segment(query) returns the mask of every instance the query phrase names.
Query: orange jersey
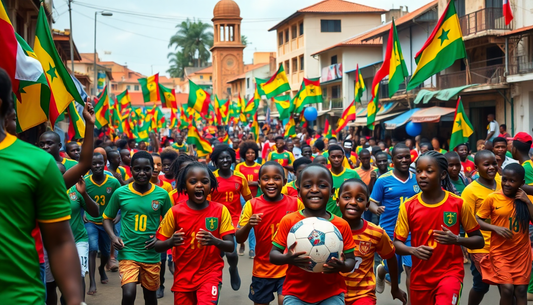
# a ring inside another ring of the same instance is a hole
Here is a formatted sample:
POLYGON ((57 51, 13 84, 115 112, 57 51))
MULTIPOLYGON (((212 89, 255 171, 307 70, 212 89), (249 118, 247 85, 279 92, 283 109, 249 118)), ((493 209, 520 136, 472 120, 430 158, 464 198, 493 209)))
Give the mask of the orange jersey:
POLYGON ((173 206, 179 203, 181 203, 186 201, 190 198, 188 198, 188 194, 184 193, 178 193, 176 189, 174 189, 169 193, 171 201, 171 202, 173 206))
POLYGON ((238 223, 242 208, 240 200, 240 195, 246 196, 250 195, 251 192, 248 186, 247 179, 239 172, 234 171, 234 173, 231 177, 227 178, 220 177, 218 169, 213 172, 218 182, 218 186, 216 191, 214 191, 210 194, 211 198, 210 200, 223 203, 228 209, 232 218, 234 227, 236 227, 238 223))
POLYGON ((356 168, 355 169, 355 170, 359 175, 362 181, 368 186, 370 182, 371 178, 371 173, 377 168, 370 166, 370 170, 364 170, 361 166, 356 168))
POLYGON ((433 290, 444 277, 455 277, 462 282, 464 276, 463 255, 460 245, 445 245, 437 243, 433 236, 433 230, 442 230, 442 225, 458 236, 461 224, 467 234, 479 229, 479 225, 476 220, 473 213, 467 204, 458 196, 446 191, 443 200, 436 204, 426 204, 421 198, 421 193, 412 197, 401 205, 395 230, 394 237, 399 240, 405 242, 411 232, 411 244, 413 248, 424 245, 434 248, 431 258, 425 261, 412 256, 411 284, 409 289, 416 290, 433 290))
MULTIPOLYGON (((286 277, 284 281, 282 294, 295 296, 303 302, 312 303, 316 303, 336 295, 346 292, 346 287, 344 279, 340 273, 333 273, 329 274, 321 273, 311 273, 293 265, 289 265, 286 273, 286 277)), ((291 228, 302 219, 307 218, 302 214, 302 210, 285 215, 282 219, 272 241, 273 245, 284 251, 289 245, 287 245, 287 237, 291 228)), ((341 233, 344 242, 343 253, 349 253, 354 251, 355 245, 349 224, 343 219, 332 214, 329 221, 333 223, 341 233)))
MULTIPOLYGON (((495 233, 491 234, 491 240, 489 256, 481 261, 481 267, 483 280, 495 284, 503 284, 528 285, 530 276, 532 259, 531 250, 531 244, 529 236, 529 227, 522 228, 516 218, 515 211, 514 198, 508 198, 501 190, 491 194, 484 200, 483 204, 476 214, 480 219, 490 219, 491 224, 497 226, 507 228, 512 231, 513 235, 512 239, 507 239, 495 233)), ((533 200, 533 196, 529 196, 530 200, 533 200)))
MULTIPOLYGON (((466 186, 461 195, 461 197, 464 201, 464 203, 468 205, 475 215, 481 207, 484 200, 492 193, 501 189, 501 180, 496 180, 495 186, 496 185, 495 189, 493 189, 480 183, 476 180, 470 184, 466 186)), ((489 253, 491 237, 491 231, 481 230, 485 243, 485 246, 481 249, 466 249, 470 253, 489 253)))
POLYGON ((210 201, 208 207, 201 210, 194 210, 189 208, 187 204, 181 204, 173 206, 167 213, 161 223, 156 235, 159 240, 166 240, 172 237, 175 232, 182 229, 185 234, 185 244, 181 246, 173 248, 173 260, 175 264, 174 282, 171 291, 193 291, 198 289, 206 281, 215 278, 222 282, 222 271, 224 264, 218 248, 214 246, 201 246, 195 236, 201 229, 209 232, 215 237, 220 239, 229 234, 234 234, 234 227, 232 226, 231 217, 227 209, 224 205, 210 201))
POLYGON ((347 289, 345 296, 346 303, 352 303, 361 298, 368 297, 376 299, 375 290, 374 255, 376 252, 384 259, 389 259, 393 257, 395 253, 395 249, 391 240, 384 230, 378 226, 363 220, 364 224, 362 228, 358 230, 352 230, 352 234, 355 244, 356 270, 352 273, 347 273, 343 274, 346 283, 347 289))
MULTIPOLYGON (((251 166, 247 166, 245 162, 241 163, 240 163, 235 166, 235 172, 239 172, 246 178, 248 182, 258 182, 259 180, 259 170, 261 166, 261 165, 257 163, 255 163, 251 166)), ((256 197, 258 189, 258 186, 249 186, 252 196, 252 197, 256 197)))
POLYGON ((262 219, 258 226, 253 227, 256 239, 256 255, 254 259, 253 269, 252 273, 254 277, 265 278, 281 278, 286 275, 287 265, 280 266, 270 263, 270 252, 272 248, 272 244, 273 236, 278 228, 280 222, 283 217, 288 214, 304 208, 303 204, 296 197, 287 196, 283 196, 282 200, 275 202, 270 202, 264 199, 263 194, 260 197, 254 198, 247 202, 244 207, 239 222, 239 227, 245 226, 249 221, 250 217, 254 214, 262 213, 262 219))

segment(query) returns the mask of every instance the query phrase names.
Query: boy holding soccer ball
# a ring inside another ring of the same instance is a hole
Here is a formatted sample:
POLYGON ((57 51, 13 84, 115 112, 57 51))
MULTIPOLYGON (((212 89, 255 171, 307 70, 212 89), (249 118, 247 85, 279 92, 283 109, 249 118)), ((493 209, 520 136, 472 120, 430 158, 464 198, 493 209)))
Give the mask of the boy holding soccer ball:
POLYGON ((343 277, 339 272, 347 273, 353 271, 355 266, 354 248, 355 244, 351 234, 350 225, 344 220, 326 211, 327 203, 333 192, 333 179, 330 171, 322 165, 312 163, 303 170, 297 180, 298 187, 305 209, 288 214, 282 219, 272 242, 273 246, 270 255, 270 262, 276 265, 289 265, 283 287, 283 294, 285 298, 283 304, 287 305, 306 304, 338 305, 344 304, 344 295, 346 291, 346 286, 343 277), (295 252, 296 243, 287 246, 287 236, 293 225, 308 217, 319 217, 330 221, 340 231, 344 243, 343 250, 344 254, 339 259, 333 258, 324 266, 325 271, 321 273, 314 273, 306 272, 302 268, 307 269, 311 263, 311 256, 304 256, 306 252, 295 252), (288 246, 288 252, 284 252, 288 246))
POLYGON ((275 299, 274 293, 278 293, 278 303, 283 305, 283 299, 282 288, 287 269, 287 265, 275 265, 270 262, 269 256, 272 245, 272 237, 282 218, 289 213, 304 209, 303 205, 296 197, 285 195, 281 193, 286 181, 284 169, 278 162, 272 161, 267 161, 259 170, 259 185, 263 194, 246 202, 242 211, 239 223, 239 227, 235 235, 238 243, 244 243, 253 227, 256 237, 256 254, 254 261, 252 275, 252 282, 250 289, 249 298, 256 304, 268 304, 275 299))

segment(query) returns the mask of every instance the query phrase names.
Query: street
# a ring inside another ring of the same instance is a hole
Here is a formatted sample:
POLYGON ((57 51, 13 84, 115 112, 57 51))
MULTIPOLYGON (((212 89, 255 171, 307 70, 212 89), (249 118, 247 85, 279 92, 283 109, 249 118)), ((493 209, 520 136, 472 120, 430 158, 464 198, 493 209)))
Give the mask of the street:
MULTIPOLYGON (((248 257, 248 250, 245 256, 239 256, 239 270, 242 282, 240 291, 233 291, 229 284, 229 276, 227 262, 224 270, 223 281, 223 285, 219 304, 244 305, 248 305, 252 304, 248 297, 249 286, 251 282, 251 272, 253 260, 248 257)), ((86 303, 90 305, 113 305, 120 304, 121 300, 121 294, 120 281, 118 273, 108 273, 109 281, 108 285, 97 284, 98 292, 93 296, 86 296, 86 303)), ((173 278, 167 267, 165 296, 159 300, 159 305, 169 305, 173 304, 173 296, 170 290, 173 278)), ((466 305, 468 301, 468 294, 472 286, 472 277, 469 268, 470 265, 465 265, 465 275, 463 292, 461 297, 462 303, 466 305)), ((485 305, 494 305, 499 304, 499 294, 497 288, 492 286, 489 292, 485 297, 482 304, 485 305)), ((385 305, 402 304, 398 301, 393 301, 390 295, 390 287, 387 285, 383 294, 378 294, 378 305, 385 305)), ((138 285, 137 292, 136 305, 143 305, 144 301, 142 293, 142 288, 138 285)), ((402 281, 401 288, 405 290, 405 277, 402 277, 402 281)), ((88 274, 86 280, 88 289, 88 274)), ((99 279, 97 274, 97 281, 99 279)))

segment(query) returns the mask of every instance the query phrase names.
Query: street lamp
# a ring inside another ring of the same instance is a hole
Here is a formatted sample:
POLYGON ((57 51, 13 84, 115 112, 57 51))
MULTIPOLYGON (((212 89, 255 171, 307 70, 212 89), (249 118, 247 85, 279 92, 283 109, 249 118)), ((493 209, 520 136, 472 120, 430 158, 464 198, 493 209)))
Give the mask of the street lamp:
POLYGON ((97 88, 98 82, 97 75, 97 71, 96 66, 97 68, 96 62, 97 58, 96 57, 97 52, 96 49, 97 21, 97 15, 100 14, 103 16, 113 16, 113 13, 104 11, 95 11, 95 15, 94 38, 94 94, 96 97, 97 93, 97 88))

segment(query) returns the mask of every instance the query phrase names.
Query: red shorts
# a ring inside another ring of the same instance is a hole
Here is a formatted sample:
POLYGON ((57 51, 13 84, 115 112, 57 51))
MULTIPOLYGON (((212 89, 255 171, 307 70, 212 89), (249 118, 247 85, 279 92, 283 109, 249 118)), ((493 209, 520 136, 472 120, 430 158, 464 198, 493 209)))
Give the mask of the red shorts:
POLYGON ((459 304, 460 297, 462 288, 462 282, 458 279, 454 277, 447 277, 442 279, 434 289, 430 290, 415 290, 411 289, 411 293, 410 295, 411 301, 411 305, 425 305, 429 304, 442 305, 454 305, 459 304))
POLYGON ((371 297, 363 297, 350 302, 348 301, 345 302, 346 305, 376 305, 376 299, 371 297))
POLYGON ((204 283, 200 286, 198 290, 182 292, 183 291, 174 291, 174 304, 185 305, 214 305, 218 304, 219 295, 219 291, 221 287, 221 282, 217 280, 209 280, 204 283))

